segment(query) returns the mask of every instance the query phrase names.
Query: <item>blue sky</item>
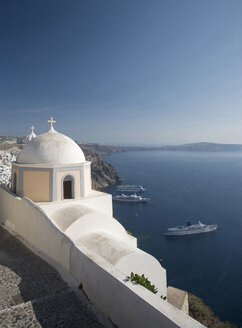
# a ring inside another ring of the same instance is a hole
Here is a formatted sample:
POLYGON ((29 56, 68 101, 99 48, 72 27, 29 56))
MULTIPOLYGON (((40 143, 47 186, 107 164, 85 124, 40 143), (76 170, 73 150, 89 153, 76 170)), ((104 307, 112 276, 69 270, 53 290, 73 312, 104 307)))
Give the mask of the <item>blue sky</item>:
POLYGON ((48 130, 47 121, 51 115, 56 119, 56 130, 68 135, 76 140, 109 144, 177 144, 202 141, 233 143, 242 143, 242 1, 238 0, 50 0, 35 1, 31 0, 0 0, 0 135, 25 135, 29 133, 29 128, 33 123, 36 128, 35 132, 39 134, 48 130))

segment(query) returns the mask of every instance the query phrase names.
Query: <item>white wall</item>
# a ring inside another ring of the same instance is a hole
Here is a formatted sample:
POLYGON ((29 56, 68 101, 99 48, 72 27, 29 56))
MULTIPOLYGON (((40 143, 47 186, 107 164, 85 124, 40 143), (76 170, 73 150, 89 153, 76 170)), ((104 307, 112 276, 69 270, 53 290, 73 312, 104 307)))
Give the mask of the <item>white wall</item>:
POLYGON ((86 248, 78 246, 73 242, 51 222, 47 215, 37 206, 31 201, 25 198, 21 199, 6 191, 0 187, 0 221, 10 227, 27 241, 42 251, 59 264, 68 270, 70 274, 74 277, 78 284, 82 284, 85 292, 92 302, 102 311, 108 315, 113 322, 120 327, 126 328, 133 327, 147 328, 147 326, 154 328, 174 328, 179 327, 194 328, 205 327, 163 300, 157 298, 155 294, 138 285, 133 285, 132 283, 124 281, 125 276, 111 264, 96 254, 86 248))
POLYGON ((129 275, 131 271, 140 275, 144 274, 158 290, 156 296, 160 297, 161 296, 167 296, 167 288, 166 271, 154 257, 139 249, 135 253, 131 253, 121 258, 115 265, 118 270, 129 275))
POLYGON ((61 233, 57 227, 52 223, 42 210, 30 200, 26 198, 21 198, 4 190, 0 186, 0 221, 4 223, 29 242, 58 262, 69 271, 69 261, 70 249, 72 242, 68 237, 61 233))
POLYGON ((85 215, 77 220, 66 230, 66 234, 73 240, 75 240, 81 236, 94 230, 98 230, 105 231, 109 232, 118 238, 124 241, 129 245, 131 242, 130 236, 126 232, 126 231, 120 223, 116 220, 102 213, 97 211, 93 211, 93 212, 85 215))
POLYGON ((70 270, 77 280, 82 284, 83 288, 91 301, 101 309, 118 327, 129 328, 137 327, 142 328, 152 327, 153 328, 175 328, 179 327, 190 328, 202 328, 202 325, 173 306, 165 301, 157 298, 156 295, 141 286, 125 281, 124 277, 119 271, 115 269, 103 259, 97 256, 89 250, 84 247, 72 247, 70 259, 70 270))
POLYGON ((112 217, 113 213, 112 204, 112 196, 108 194, 94 190, 93 189, 85 199, 73 200, 73 199, 61 201, 62 202, 42 203, 36 203, 42 208, 50 215, 55 212, 55 211, 67 206, 75 204, 76 205, 82 205, 90 207, 95 210, 97 210, 107 215, 112 217))
POLYGON ((87 198, 86 198, 81 201, 83 205, 86 205, 103 213, 110 216, 113 216, 112 199, 112 195, 105 193, 92 190, 89 194, 87 198))

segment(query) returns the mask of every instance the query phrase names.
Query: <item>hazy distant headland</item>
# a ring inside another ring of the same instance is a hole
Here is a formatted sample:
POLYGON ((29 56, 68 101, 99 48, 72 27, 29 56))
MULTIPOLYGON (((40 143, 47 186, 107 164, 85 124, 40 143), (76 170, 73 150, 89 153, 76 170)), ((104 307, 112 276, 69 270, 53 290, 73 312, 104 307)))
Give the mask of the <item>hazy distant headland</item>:
POLYGON ((205 152, 242 152, 242 144, 224 144, 205 142, 191 143, 180 145, 174 145, 152 146, 121 146, 103 145, 96 143, 90 143, 78 142, 82 149, 92 150, 102 155, 105 154, 109 154, 114 152, 137 151, 147 151, 145 150, 154 151, 184 151, 205 152))
MULTIPOLYGON (((109 145, 105 145, 97 143, 91 143, 76 141, 81 148, 88 153, 99 153, 100 155, 109 154, 114 152, 137 151, 142 151, 146 150, 155 151, 181 151, 216 152, 242 152, 242 144, 224 144, 220 143, 204 142, 190 143, 179 145, 172 145, 150 146, 127 146, 109 145)), ((5 149, 15 147, 21 145, 24 137, 18 137, 0 136, 0 148, 4 150, 5 149)))
POLYGON ((157 147, 157 150, 166 150, 185 151, 191 151, 212 152, 233 152, 242 151, 242 144, 225 144, 215 143, 203 142, 199 142, 197 143, 192 143, 180 145, 170 146, 165 146, 157 147))

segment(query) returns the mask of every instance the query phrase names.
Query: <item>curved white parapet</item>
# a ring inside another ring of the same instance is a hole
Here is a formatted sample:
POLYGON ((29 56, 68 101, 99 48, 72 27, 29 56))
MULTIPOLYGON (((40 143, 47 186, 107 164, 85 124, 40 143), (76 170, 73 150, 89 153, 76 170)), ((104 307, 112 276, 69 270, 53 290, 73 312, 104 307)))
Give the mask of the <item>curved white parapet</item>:
POLYGON ((76 244, 80 246, 84 246, 92 251, 92 252, 96 253, 103 258, 112 265, 116 265, 117 262, 123 257, 131 253, 136 252, 137 248, 131 246, 127 243, 121 239, 111 234, 104 231, 94 231, 81 236, 76 240, 76 244))
POLYGON ((129 245, 129 244, 133 244, 132 237, 131 239, 124 228, 117 220, 102 213, 97 211, 93 211, 78 219, 70 225, 66 231, 65 230, 66 235, 70 237, 74 242, 83 235, 89 233, 97 231, 101 231, 112 234, 114 238, 117 238, 125 242, 129 245))
POLYGON ((47 202, 45 203, 41 202, 37 203, 48 215, 52 217, 53 214, 58 212, 60 210, 66 208, 70 206, 77 206, 81 205, 83 208, 87 207, 92 209, 96 211, 102 212, 110 217, 112 217, 113 213, 112 206, 112 196, 109 194, 102 192, 94 190, 91 190, 90 192, 85 198, 81 199, 70 199, 62 201, 52 202, 47 202))
POLYGON ((124 275, 111 264, 97 254, 93 252, 89 249, 83 246, 74 245, 70 251, 70 271, 75 278, 81 283, 83 288, 90 299, 97 306, 107 315, 108 315, 114 324, 121 328, 135 328, 133 327, 145 328, 149 327, 156 328, 207 328, 167 302, 159 298, 154 294, 142 286, 132 283, 126 280, 124 275))
POLYGON ((92 209, 89 208, 85 206, 75 205, 70 205, 59 209, 52 213, 50 217, 51 217, 52 221, 54 221, 58 228, 64 232, 77 220, 93 212, 92 209))
POLYGON ((158 290, 157 295, 158 297, 163 296, 167 296, 167 292, 166 271, 154 257, 135 247, 131 247, 125 242, 109 233, 102 231, 94 231, 94 232, 83 235, 75 241, 78 246, 83 246, 90 250, 104 259, 125 275, 125 277, 129 276, 133 272, 140 275, 144 274, 158 290))
MULTIPOLYGON (((21 236, 24 240, 48 256, 48 261, 61 273, 63 267, 75 280, 77 286, 81 284, 89 299, 115 323, 119 328, 129 328, 134 327, 147 328, 147 326, 154 328, 175 328, 179 327, 188 328, 200 328, 205 327, 199 323, 145 288, 127 281, 125 271, 129 271, 132 266, 132 271, 139 270, 140 265, 148 274, 152 274, 152 269, 163 276, 164 270, 154 258, 136 248, 126 244, 122 229, 116 224, 109 226, 118 234, 114 236, 112 231, 109 237, 107 231, 91 231, 105 239, 119 254, 115 260, 105 247, 104 243, 98 252, 94 242, 90 245, 91 230, 87 222, 78 219, 70 225, 69 236, 59 229, 54 221, 38 206, 30 200, 18 197, 0 187, 0 219, 1 223, 11 228, 16 234, 21 236), (86 232, 80 235, 74 232, 75 223, 77 223, 76 228, 83 228, 86 232), (122 238, 118 238, 119 233, 122 238)), ((94 212, 83 216, 91 219, 94 212)), ((151 279, 157 279, 154 274, 151 279)), ((104 218, 100 221, 106 222, 104 218)))
POLYGON ((69 263, 70 249, 72 242, 66 235, 62 233, 39 206, 27 198, 21 198, 4 190, 0 187, 0 222, 9 227, 28 242, 57 262, 66 270, 69 270, 69 263))
POLYGON ((128 275, 132 272, 136 273, 140 275, 144 274, 158 290, 157 295, 158 297, 163 296, 167 296, 167 286, 166 271, 154 257, 147 253, 137 248, 136 252, 130 253, 120 258, 118 262, 115 265, 116 268, 127 275, 128 275))

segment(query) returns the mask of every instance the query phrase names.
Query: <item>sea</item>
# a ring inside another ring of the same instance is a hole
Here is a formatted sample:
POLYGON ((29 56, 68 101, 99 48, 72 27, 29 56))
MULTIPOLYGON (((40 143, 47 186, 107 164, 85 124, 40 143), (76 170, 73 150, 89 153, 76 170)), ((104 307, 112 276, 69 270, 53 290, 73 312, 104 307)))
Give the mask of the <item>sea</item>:
MULTIPOLYGON (((140 184, 147 189, 143 195, 150 198, 149 203, 123 203, 113 202, 114 217, 130 232, 138 239, 138 247, 154 256, 167 271, 168 285, 182 289, 194 294, 202 299, 222 321, 227 320, 242 326, 242 153, 217 153, 165 151, 130 151, 109 154, 102 157, 115 167, 124 184, 140 184), (218 230, 210 233, 186 236, 165 237, 166 228, 186 224, 187 220, 195 224, 200 220, 204 224, 218 224, 218 230)), ((107 187, 106 191, 114 195, 118 194, 115 186, 107 187)))

